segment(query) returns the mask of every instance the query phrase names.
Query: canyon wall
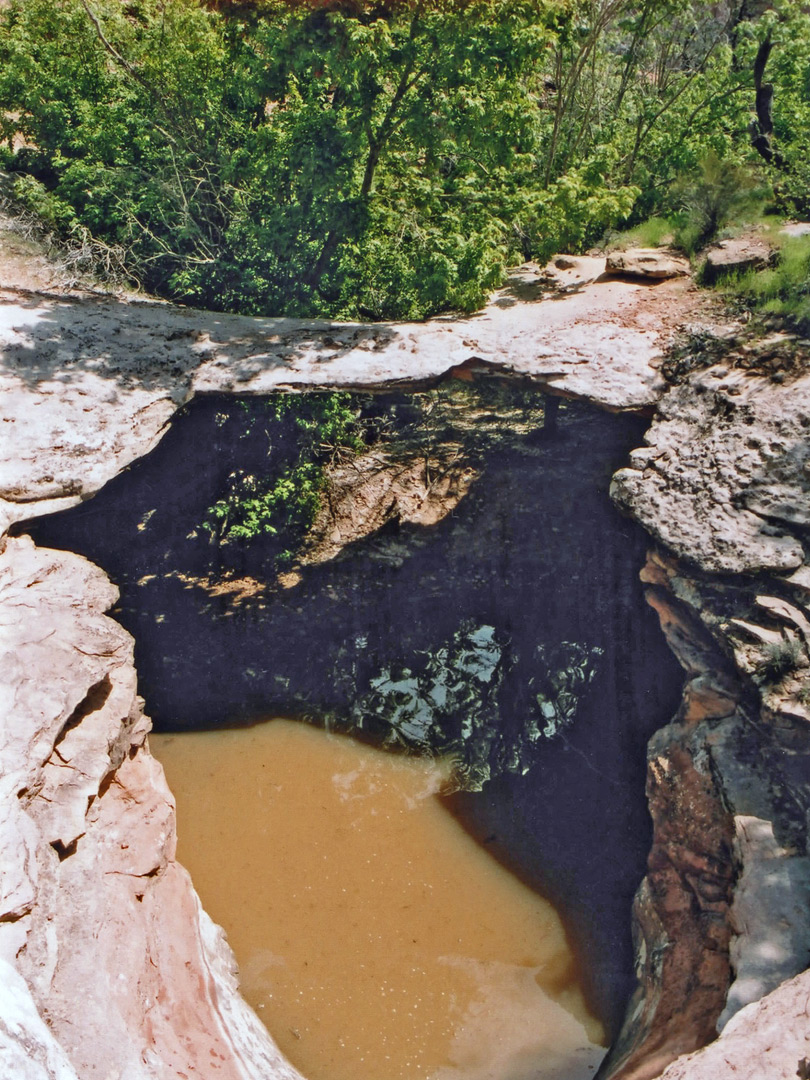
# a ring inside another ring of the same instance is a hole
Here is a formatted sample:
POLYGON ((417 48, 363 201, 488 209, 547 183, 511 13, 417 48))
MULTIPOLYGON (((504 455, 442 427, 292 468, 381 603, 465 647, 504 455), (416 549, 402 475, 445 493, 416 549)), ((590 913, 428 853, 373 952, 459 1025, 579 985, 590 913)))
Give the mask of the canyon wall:
POLYGON ((788 386, 749 372, 716 366, 695 374, 662 398, 645 446, 613 480, 613 499, 639 520, 658 542, 641 576, 664 631, 687 676, 682 707, 672 723, 652 740, 649 753, 648 796, 655 829, 648 874, 636 899, 634 915, 640 985, 621 1039, 612 1051, 606 1076, 639 1080, 655 1077, 678 1055, 698 1050, 722 1030, 716 1049, 679 1062, 662 1074, 668 1077, 738 1076, 799 1077, 810 1052, 810 1030, 797 1013, 796 997, 810 989, 810 862, 808 846, 810 763, 808 668, 810 577, 802 542, 809 516, 810 379, 800 376, 788 386), (784 1037, 776 1047, 769 1038, 781 1010, 784 1037), (776 988, 796 975, 791 992, 776 988))

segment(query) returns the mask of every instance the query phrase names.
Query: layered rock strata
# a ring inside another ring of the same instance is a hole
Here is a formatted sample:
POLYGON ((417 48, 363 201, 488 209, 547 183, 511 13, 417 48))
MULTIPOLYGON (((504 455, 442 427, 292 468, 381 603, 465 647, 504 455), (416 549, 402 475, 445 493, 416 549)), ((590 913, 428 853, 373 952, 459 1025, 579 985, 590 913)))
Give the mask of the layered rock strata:
POLYGON ((669 549, 654 551, 642 576, 667 638, 688 675, 679 715, 651 741, 649 755, 648 796, 655 829, 648 874, 634 904, 640 987, 604 1074, 622 1080, 652 1080, 680 1054, 692 1054, 722 1033, 712 1049, 680 1059, 662 1074, 680 1079, 737 1074, 773 1078, 801 1076, 803 1052, 808 1050, 807 1020, 797 1021, 796 1001, 802 987, 810 987, 810 851, 807 838, 810 801, 810 741, 808 701, 810 568, 806 567, 802 540, 809 489, 806 432, 810 419, 810 379, 800 378, 787 390, 755 375, 715 368, 696 375, 664 397, 644 447, 614 479, 613 497, 669 549), (770 1037, 781 1014, 786 1036, 776 1047, 770 1037), (791 991, 777 989, 791 978, 791 991))

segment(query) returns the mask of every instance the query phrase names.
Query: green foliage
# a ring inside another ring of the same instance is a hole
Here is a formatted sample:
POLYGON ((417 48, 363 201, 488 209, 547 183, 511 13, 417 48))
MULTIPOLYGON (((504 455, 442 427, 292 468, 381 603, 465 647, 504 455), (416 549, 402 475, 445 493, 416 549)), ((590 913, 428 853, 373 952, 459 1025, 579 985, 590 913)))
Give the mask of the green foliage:
MULTIPOLYGON (((248 407, 236 418, 243 438, 254 432, 256 423, 261 419, 266 449, 267 467, 263 472, 238 470, 228 475, 225 492, 207 510, 202 526, 218 544, 242 546, 261 539, 270 552, 273 563, 277 568, 293 560, 316 517, 326 485, 324 463, 337 455, 358 453, 364 445, 351 395, 345 393, 275 396, 261 403, 264 415, 248 407), (291 426, 294 433, 292 440, 287 435, 291 426)), ((234 414, 222 412, 219 423, 227 423, 234 414)))
POLYGON ((323 469, 315 463, 306 462, 284 472, 279 478, 259 477, 239 472, 231 473, 227 494, 209 508, 203 526, 221 542, 238 541, 250 541, 262 536, 283 537, 287 545, 276 557, 278 563, 290 562, 294 553, 293 545, 302 538, 313 522, 320 504, 320 494, 324 485, 323 469))
POLYGON ((775 190, 777 207, 789 214, 804 215, 810 212, 810 11, 805 4, 791 0, 776 0, 758 21, 743 24, 744 34, 739 47, 740 62, 747 64, 761 41, 769 39, 773 44, 765 72, 765 81, 774 87, 773 105, 774 145, 780 160, 766 172, 775 190))
POLYGON ((354 453, 360 452, 365 446, 358 420, 357 409, 350 394, 346 392, 277 395, 267 401, 267 406, 277 418, 291 417, 296 427, 303 435, 301 453, 323 459, 328 455, 334 456, 343 452, 354 453))
POLYGON ((785 241, 780 247, 780 259, 774 267, 759 271, 749 271, 727 286, 729 293, 745 300, 748 305, 760 314, 768 315, 804 334, 810 334, 810 237, 797 237, 785 241))
POLYGON ((64 232, 77 220, 127 249, 131 267, 149 288, 186 301, 248 312, 418 317, 448 307, 474 309, 500 279, 509 254, 508 227, 501 216, 513 189, 512 173, 534 148, 528 89, 521 81, 548 37, 544 5, 528 0, 475 0, 393 10, 268 6, 227 18, 189 0, 144 0, 124 8, 112 0, 93 0, 94 25, 81 0, 15 0, 4 14, 0 50, 0 107, 19 116, 6 124, 8 137, 18 131, 33 148, 6 155, 7 164, 28 178, 17 194, 64 232))
POLYGON ((666 218, 657 216, 648 219, 629 229, 616 233, 607 235, 606 240, 610 247, 624 249, 635 247, 655 248, 671 244, 674 239, 674 233, 680 223, 673 217, 666 218))
POLYGON ((767 75, 774 83, 774 137, 786 167, 769 177, 783 206, 800 207, 809 187, 810 33, 801 3, 779 0, 760 18, 746 19, 706 0, 437 0, 431 3, 380 4, 367 0, 290 5, 273 0, 215 10, 191 0, 12 0, 0 12, 0 163, 14 174, 16 196, 63 236, 81 229, 125 255, 127 270, 152 291, 191 303, 249 313, 404 319, 478 307, 512 262, 590 246, 609 229, 690 208, 681 242, 692 246, 726 216, 734 179, 754 157, 747 131, 753 100, 752 60, 766 36, 775 42, 767 75), (698 180, 701 162, 717 162, 711 183, 698 180))
POLYGON ((777 643, 769 643, 764 647, 762 660, 758 668, 758 674, 762 682, 767 685, 776 685, 788 674, 795 670, 799 665, 803 656, 803 650, 799 641, 794 638, 789 638, 777 643))
POLYGON ((700 161, 697 174, 679 184, 676 189, 683 213, 681 222, 675 230, 674 243, 688 254, 693 255, 718 235, 721 229, 735 220, 750 220, 765 201, 766 190, 750 168, 721 160, 715 153, 711 153, 700 161))

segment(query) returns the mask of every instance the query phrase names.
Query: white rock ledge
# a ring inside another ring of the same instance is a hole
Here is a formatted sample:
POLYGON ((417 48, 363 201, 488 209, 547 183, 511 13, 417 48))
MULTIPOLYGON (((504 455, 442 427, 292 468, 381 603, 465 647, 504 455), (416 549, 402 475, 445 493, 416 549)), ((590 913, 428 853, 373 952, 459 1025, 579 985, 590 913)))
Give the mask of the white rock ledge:
POLYGON ((598 280, 603 260, 578 258, 571 269, 555 275, 555 291, 535 267, 522 268, 481 313, 465 318, 438 318, 422 324, 348 324, 222 315, 156 303, 103 299, 20 298, 0 290, 0 526, 67 507, 92 494, 127 465, 151 449, 180 405, 198 393, 262 394, 281 389, 331 388, 366 389, 425 384, 471 366, 530 378, 553 393, 588 400, 610 410, 649 411, 665 388, 654 366, 677 324, 698 302, 684 281, 651 285, 598 280))

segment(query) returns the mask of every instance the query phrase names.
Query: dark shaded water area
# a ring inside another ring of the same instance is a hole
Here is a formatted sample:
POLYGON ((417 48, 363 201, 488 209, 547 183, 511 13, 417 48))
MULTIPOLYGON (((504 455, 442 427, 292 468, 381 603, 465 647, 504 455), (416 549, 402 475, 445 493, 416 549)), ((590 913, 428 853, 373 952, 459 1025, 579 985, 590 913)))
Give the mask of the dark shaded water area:
POLYGON ((193 402, 151 455, 122 474, 93 499, 69 512, 40 520, 28 529, 39 544, 81 552, 104 568, 122 591, 115 615, 135 637, 140 690, 158 731, 168 732, 252 723, 271 715, 331 721, 372 741, 445 750, 467 742, 476 749, 467 763, 470 782, 447 799, 462 824, 503 863, 550 900, 565 918, 591 1005, 615 1033, 633 985, 630 912, 633 895, 643 875, 651 833, 644 795, 646 742, 677 708, 683 677, 637 581, 648 541, 642 531, 615 511, 608 498, 610 475, 642 441, 645 422, 573 404, 561 405, 554 428, 468 444, 480 475, 454 511, 433 527, 391 524, 327 563, 301 567, 293 581, 281 586, 259 553, 238 558, 213 546, 198 527, 229 473, 252 455, 267 455, 267 441, 255 425, 236 439, 222 417, 233 412, 234 402, 210 397, 193 402), (218 592, 209 583, 222 570, 267 577, 266 589, 218 592))

